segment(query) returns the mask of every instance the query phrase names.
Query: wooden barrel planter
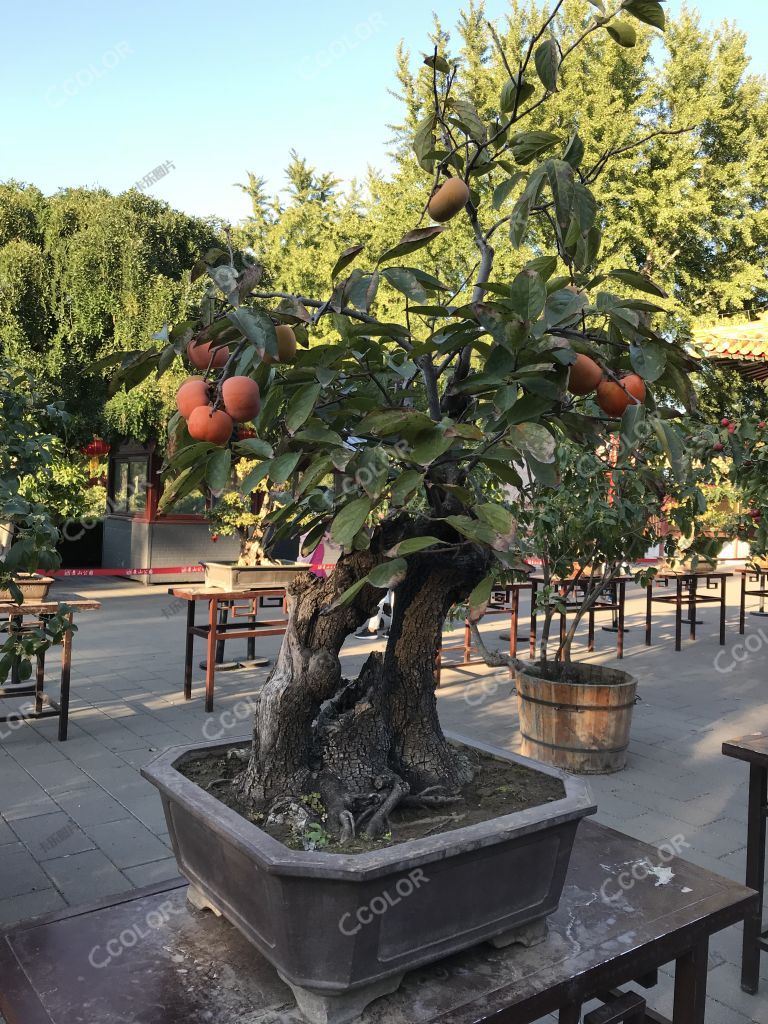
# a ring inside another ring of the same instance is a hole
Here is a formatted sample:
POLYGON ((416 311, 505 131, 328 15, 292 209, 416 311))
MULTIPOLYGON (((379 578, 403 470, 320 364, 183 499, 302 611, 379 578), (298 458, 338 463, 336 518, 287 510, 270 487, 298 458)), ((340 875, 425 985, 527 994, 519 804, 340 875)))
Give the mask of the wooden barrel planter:
POLYGON ((546 668, 539 663, 531 666, 530 671, 518 671, 516 683, 523 755, 581 774, 607 774, 622 770, 626 764, 633 708, 635 703, 637 680, 626 672, 595 665, 548 663, 546 668))

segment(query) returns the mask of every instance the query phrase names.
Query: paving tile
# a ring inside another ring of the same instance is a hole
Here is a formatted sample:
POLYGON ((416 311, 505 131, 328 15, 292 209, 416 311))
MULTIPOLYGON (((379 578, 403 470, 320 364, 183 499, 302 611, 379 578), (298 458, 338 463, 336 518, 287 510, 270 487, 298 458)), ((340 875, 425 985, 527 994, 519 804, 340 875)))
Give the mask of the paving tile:
POLYGON ((2 863, 0 873, 0 901, 28 893, 50 888, 50 882, 33 856, 21 843, 7 845, 2 848, 2 863))
POLYGON ((133 867, 126 867, 123 871, 135 886, 140 887, 157 883, 168 880, 177 878, 180 874, 175 857, 170 857, 165 859, 133 867))
POLYGON ((18 839, 15 833, 7 822, 0 816, 0 846, 17 843, 18 839))
POLYGON ((62 811, 57 813, 47 814, 15 821, 12 826, 15 833, 38 861, 43 861, 95 848, 94 842, 86 836, 72 819, 62 811))
POLYGON ((44 863, 45 872, 67 902, 73 905, 95 901, 103 897, 115 894, 131 888, 131 883, 100 850, 91 850, 65 857, 49 860, 44 863))
POLYGON ((81 767, 68 760, 52 764, 32 765, 26 769, 34 779, 50 796, 54 796, 58 793, 66 792, 89 784, 90 780, 81 767))
POLYGON ((126 814, 125 808, 102 788, 92 783, 90 786, 76 789, 70 792, 58 795, 56 799, 57 803, 66 814, 81 827, 87 825, 115 821, 125 818, 126 814))
POLYGON ((87 834, 115 865, 121 868, 134 866, 167 858, 169 849, 145 826, 134 818, 126 818, 115 822, 89 825, 84 827, 87 834))
POLYGON ((67 905, 58 891, 52 887, 0 900, 0 927, 6 928, 21 922, 26 922, 33 918, 64 909, 67 905))

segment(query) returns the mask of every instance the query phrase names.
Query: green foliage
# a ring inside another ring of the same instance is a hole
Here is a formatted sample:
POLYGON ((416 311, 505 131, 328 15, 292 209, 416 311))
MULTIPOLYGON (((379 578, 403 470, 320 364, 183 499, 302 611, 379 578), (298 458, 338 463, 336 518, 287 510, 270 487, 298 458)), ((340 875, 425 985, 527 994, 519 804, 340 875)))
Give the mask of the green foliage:
MULTIPOLYGON (((21 602, 22 594, 13 581, 15 574, 55 568, 59 563, 56 545, 59 536, 47 504, 51 469, 61 455, 61 444, 50 430, 60 428, 66 418, 60 404, 46 405, 29 376, 0 366, 0 520, 7 538, 0 553, 0 589, 9 590, 15 601, 21 602)), ((0 648, 0 683, 16 668, 22 680, 30 677, 31 669, 30 658, 59 638, 66 625, 63 612, 42 629, 19 635, 12 622, 6 622, 3 632, 7 635, 0 648)))
POLYGON ((86 371, 94 362, 123 349, 146 345, 160 323, 179 319, 195 290, 184 275, 198 254, 217 239, 211 225, 171 210, 167 205, 133 191, 115 197, 102 190, 68 189, 46 198, 35 187, 10 182, 0 185, 0 353, 13 367, 34 371, 40 389, 49 401, 63 400, 71 416, 66 437, 72 448, 105 430, 142 440, 161 431, 173 401, 166 393, 159 402, 156 388, 134 393, 130 398, 113 399, 103 419, 102 410, 108 396, 104 371, 90 374, 86 371))

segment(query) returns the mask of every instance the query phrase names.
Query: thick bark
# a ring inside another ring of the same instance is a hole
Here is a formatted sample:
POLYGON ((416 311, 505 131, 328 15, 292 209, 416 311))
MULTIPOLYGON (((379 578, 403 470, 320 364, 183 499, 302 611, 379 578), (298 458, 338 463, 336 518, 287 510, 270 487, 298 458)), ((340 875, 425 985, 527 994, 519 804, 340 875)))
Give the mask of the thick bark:
POLYGON ((444 618, 451 605, 465 599, 487 570, 488 556, 479 549, 469 547, 451 555, 414 555, 409 561, 409 573, 396 589, 393 616, 386 651, 370 655, 356 680, 343 680, 338 653, 347 636, 370 616, 383 592, 365 586, 350 605, 328 612, 333 599, 380 560, 368 551, 345 556, 329 579, 301 578, 292 585, 289 624, 278 659, 259 699, 250 760, 238 783, 240 796, 263 813, 289 799, 306 807, 309 794, 319 793, 327 813, 326 828, 346 839, 362 828, 371 836, 385 830, 388 814, 403 800, 430 806, 450 800, 472 776, 466 760, 448 744, 440 728, 435 697, 435 657, 444 618))

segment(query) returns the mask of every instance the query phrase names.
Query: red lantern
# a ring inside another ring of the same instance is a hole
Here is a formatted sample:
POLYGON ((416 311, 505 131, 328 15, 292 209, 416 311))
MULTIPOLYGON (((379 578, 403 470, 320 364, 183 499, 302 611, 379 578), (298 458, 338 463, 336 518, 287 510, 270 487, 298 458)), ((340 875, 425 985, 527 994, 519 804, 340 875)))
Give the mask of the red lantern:
POLYGON ((110 452, 111 446, 103 439, 94 434, 93 440, 79 450, 89 458, 89 469, 92 476, 94 476, 98 468, 99 460, 110 452))

